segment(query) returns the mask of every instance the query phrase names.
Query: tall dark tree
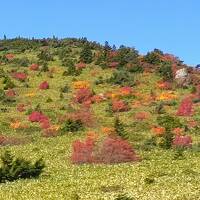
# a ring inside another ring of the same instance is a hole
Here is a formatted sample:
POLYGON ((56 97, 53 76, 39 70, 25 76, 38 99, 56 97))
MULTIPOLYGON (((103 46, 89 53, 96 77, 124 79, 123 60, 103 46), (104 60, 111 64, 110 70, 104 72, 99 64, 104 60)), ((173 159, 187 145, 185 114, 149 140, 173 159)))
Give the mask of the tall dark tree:
POLYGON ((104 48, 105 51, 110 51, 112 49, 111 46, 110 46, 108 41, 105 41, 104 48))
POLYGON ((139 54, 138 55, 138 51, 134 48, 126 47, 122 45, 121 45, 119 49, 118 50, 117 60, 119 63, 119 67, 122 67, 128 63, 137 63, 139 54))
POLYGON ((89 63, 88 64, 92 62, 93 60, 93 54, 91 49, 89 45, 86 44, 86 46, 85 44, 80 54, 80 61, 85 63, 89 63))

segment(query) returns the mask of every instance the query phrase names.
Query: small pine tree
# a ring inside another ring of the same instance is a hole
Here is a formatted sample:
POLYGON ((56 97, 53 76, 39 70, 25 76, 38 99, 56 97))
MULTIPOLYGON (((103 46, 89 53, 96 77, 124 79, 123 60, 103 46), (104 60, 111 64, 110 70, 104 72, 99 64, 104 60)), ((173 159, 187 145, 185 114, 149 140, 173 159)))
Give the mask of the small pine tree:
POLYGON ((93 54, 89 46, 90 45, 85 45, 80 54, 80 61, 85 63, 89 63, 88 64, 92 62, 93 60, 93 54))
POLYGON ((3 183, 7 181, 13 181, 18 179, 37 178, 42 173, 45 166, 44 161, 41 159, 37 160, 34 164, 31 164, 31 162, 26 160, 22 158, 16 158, 8 151, 6 151, 1 157, 2 165, 0 169, 0 183, 3 183))
POLYGON ((116 132, 118 136, 122 137, 123 139, 127 139, 128 137, 126 131, 125 131, 123 123, 120 121, 118 117, 115 118, 114 127, 116 132))

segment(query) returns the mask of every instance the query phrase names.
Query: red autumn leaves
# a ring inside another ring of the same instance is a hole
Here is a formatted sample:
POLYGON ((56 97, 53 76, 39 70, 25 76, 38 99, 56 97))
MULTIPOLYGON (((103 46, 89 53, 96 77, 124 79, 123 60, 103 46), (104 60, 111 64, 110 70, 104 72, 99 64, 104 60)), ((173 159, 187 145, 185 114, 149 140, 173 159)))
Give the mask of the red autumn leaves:
POLYGON ((182 101, 178 109, 177 114, 179 116, 191 116, 193 113, 193 103, 191 97, 185 97, 182 101))
POLYGON ((100 163, 109 164, 120 163, 138 161, 139 159, 135 153, 132 147, 127 141, 122 139, 119 137, 115 137, 107 136, 102 142, 98 143, 93 139, 91 138, 87 138, 84 143, 78 140, 73 143, 73 151, 71 159, 74 164, 95 163, 100 163))
POLYGON ((46 129, 50 127, 50 122, 49 118, 42 113, 37 111, 33 111, 29 116, 28 118, 30 122, 39 122, 42 129, 46 129))
POLYGON ((44 90, 49 89, 49 85, 47 81, 42 82, 39 86, 39 89, 44 90))

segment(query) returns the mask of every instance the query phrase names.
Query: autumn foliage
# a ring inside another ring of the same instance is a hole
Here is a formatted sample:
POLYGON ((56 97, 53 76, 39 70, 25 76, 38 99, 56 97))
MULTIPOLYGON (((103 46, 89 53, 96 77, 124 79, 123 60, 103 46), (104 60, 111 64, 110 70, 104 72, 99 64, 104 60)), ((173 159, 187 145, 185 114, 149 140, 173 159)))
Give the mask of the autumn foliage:
POLYGON ((78 140, 73 143, 73 151, 71 159, 74 164, 93 163, 98 163, 111 164, 118 163, 131 162, 138 161, 139 159, 132 147, 127 141, 115 136, 107 136, 104 140, 99 143, 95 141, 95 140, 91 138, 87 138, 84 143, 78 140))
POLYGON ((79 104, 84 103, 88 101, 91 101, 91 99, 93 95, 93 94, 90 89, 86 88, 82 88, 82 89, 77 90, 75 94, 75 98, 74 99, 76 103, 81 103, 79 104))
POLYGON ((176 147, 191 147, 192 145, 192 140, 191 136, 188 136, 184 135, 186 136, 176 135, 173 141, 173 146, 176 147))
POLYGON ((187 97, 183 99, 178 109, 177 114, 179 116, 191 116, 193 113, 193 103, 191 98, 189 97, 187 97))
POLYGON ((42 82, 39 86, 39 89, 44 90, 49 89, 49 85, 47 81, 42 82))
POLYGON ((122 100, 114 100, 112 103, 112 108, 113 112, 124 112, 129 110, 129 107, 127 103, 126 103, 122 100))

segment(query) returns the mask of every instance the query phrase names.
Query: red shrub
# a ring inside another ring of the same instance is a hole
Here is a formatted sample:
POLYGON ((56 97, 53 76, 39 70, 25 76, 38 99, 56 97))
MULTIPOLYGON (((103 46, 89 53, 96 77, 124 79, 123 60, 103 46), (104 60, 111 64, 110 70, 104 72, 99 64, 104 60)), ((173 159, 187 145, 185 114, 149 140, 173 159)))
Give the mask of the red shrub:
POLYGON ((126 96, 127 95, 132 95, 130 94, 134 91, 133 90, 132 88, 128 86, 123 86, 125 87, 121 87, 119 91, 121 92, 119 93, 126 96))
POLYGON ((91 91, 87 88, 83 88, 78 90, 77 90, 75 95, 75 99, 74 97, 76 103, 82 103, 93 100, 91 99, 93 95, 91 91))
POLYGON ((13 75, 13 77, 21 81, 25 81, 27 78, 27 74, 26 74, 22 72, 15 72, 13 75))
POLYGON ((63 123, 65 120, 72 119, 70 120, 75 121, 80 120, 85 126, 90 127, 94 125, 95 123, 95 119, 94 115, 90 109, 86 108, 82 108, 74 112, 70 113, 66 114, 68 115, 60 116, 59 118, 59 122, 63 123))
POLYGON ((94 95, 91 99, 92 102, 95 103, 99 103, 105 100, 106 98, 102 95, 94 95))
POLYGON ((130 162, 139 160, 130 144, 126 141, 122 139, 119 137, 115 137, 107 136, 101 143, 96 145, 94 139, 90 138, 87 138, 85 142, 75 141, 73 144, 73 151, 72 156, 71 158, 73 163, 77 164, 88 163, 101 163, 110 164, 119 163, 130 162))
POLYGON ((12 89, 8 89, 6 92, 6 96, 9 97, 15 97, 16 96, 16 92, 12 89))
POLYGON ((191 136, 186 136, 176 135, 174 139, 172 144, 173 144, 174 147, 191 147, 192 145, 192 140, 191 136))
POLYGON ((148 118, 149 117, 149 113, 142 111, 144 112, 139 112, 135 114, 135 119, 139 121, 142 121, 148 118))
POLYGON ((46 116, 42 113, 37 111, 33 111, 29 116, 28 118, 30 122, 39 122, 43 121, 48 120, 48 117, 46 116))
POLYGON ((72 162, 75 164, 91 163, 94 162, 93 157, 93 152, 95 144, 94 140, 91 138, 87 138, 85 142, 80 142, 82 141, 77 140, 73 142, 73 152, 71 158, 72 162))
POLYGON ((114 100, 112 103, 112 108, 113 112, 121 112, 128 111, 129 110, 128 103, 127 105, 124 101, 120 100, 114 100))
POLYGON ((183 99, 178 109, 177 114, 179 116, 191 116, 193 113, 193 103, 191 98, 189 97, 187 97, 183 99))
POLYGON ((37 71, 39 69, 39 65, 37 64, 32 64, 29 68, 30 70, 37 71))
POLYGON ((39 89, 44 90, 49 89, 49 85, 47 81, 45 81, 41 83, 39 87, 39 89))
POLYGON ((11 60, 15 57, 14 54, 6 54, 5 57, 9 60, 11 60))
POLYGON ((103 163, 111 164, 114 163, 118 163, 129 162, 138 160, 138 158, 135 153, 133 149, 129 143, 125 140, 124 140, 119 137, 107 137, 103 142, 102 146, 101 147, 99 155, 97 156, 98 158, 98 162, 103 163))
POLYGON ((40 120, 40 125, 41 129, 46 129, 50 128, 51 125, 49 119, 47 118, 48 119, 44 119, 40 120))

